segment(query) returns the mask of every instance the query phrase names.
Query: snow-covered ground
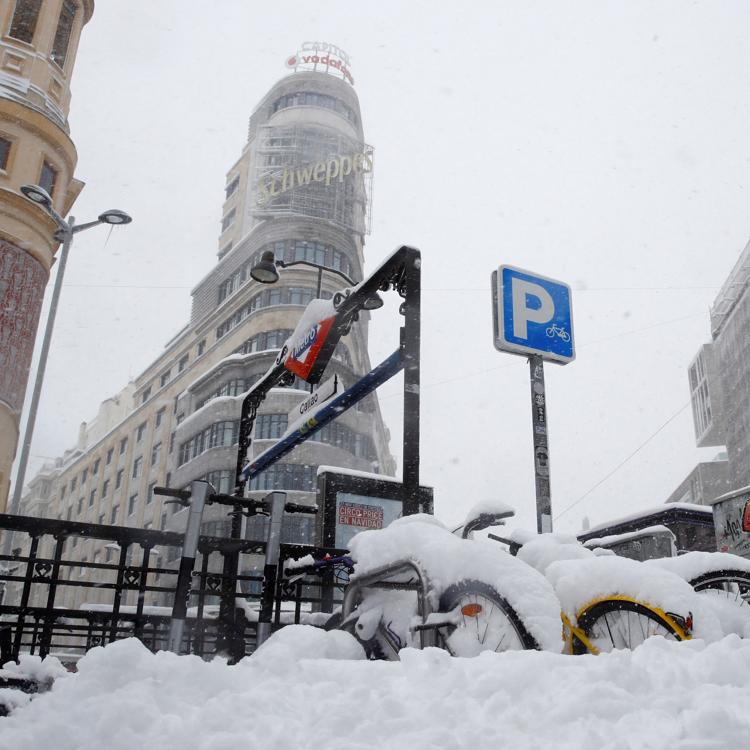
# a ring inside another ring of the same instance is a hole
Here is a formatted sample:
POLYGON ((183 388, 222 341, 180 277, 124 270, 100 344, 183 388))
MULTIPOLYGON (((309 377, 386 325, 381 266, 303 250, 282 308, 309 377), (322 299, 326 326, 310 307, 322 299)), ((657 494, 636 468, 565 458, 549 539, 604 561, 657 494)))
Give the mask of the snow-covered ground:
POLYGON ((58 678, 52 690, 29 701, 0 722, 0 747, 18 750, 66 750, 155 748, 300 750, 426 749, 541 748, 580 750, 623 749, 713 750, 746 748, 750 742, 750 642, 733 635, 710 645, 698 640, 676 644, 655 637, 634 651, 578 657, 540 652, 485 653, 473 659, 452 658, 441 650, 405 650, 401 662, 366 662, 357 643, 344 632, 327 633, 307 626, 289 626, 255 655, 234 666, 166 653, 151 654, 133 638, 91 651, 79 664, 80 673, 58 678))

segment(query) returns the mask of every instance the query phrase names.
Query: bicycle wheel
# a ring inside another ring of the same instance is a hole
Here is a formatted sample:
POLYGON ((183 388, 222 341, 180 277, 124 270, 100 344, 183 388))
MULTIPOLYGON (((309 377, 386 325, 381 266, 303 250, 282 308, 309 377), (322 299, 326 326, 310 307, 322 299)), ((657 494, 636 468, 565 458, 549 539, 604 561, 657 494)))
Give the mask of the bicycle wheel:
POLYGON ((492 586, 476 580, 468 580, 449 586, 440 599, 440 611, 447 613, 457 611, 457 622, 449 627, 448 634, 443 636, 445 646, 452 655, 468 657, 474 656, 483 651, 501 652, 511 650, 539 649, 537 642, 525 627, 520 617, 509 603, 492 586))
POLYGON ((741 606, 750 606, 750 572, 741 570, 726 569, 702 574, 691 580, 690 585, 698 592, 709 592, 713 594, 721 595, 727 599, 741 606))
POLYGON ((578 615, 578 630, 585 637, 583 641, 574 631, 572 641, 572 652, 577 654, 609 652, 616 649, 632 649, 644 642, 647 638, 659 636, 678 641, 689 639, 689 627, 682 627, 677 617, 632 599, 621 597, 612 597, 587 604, 578 615))

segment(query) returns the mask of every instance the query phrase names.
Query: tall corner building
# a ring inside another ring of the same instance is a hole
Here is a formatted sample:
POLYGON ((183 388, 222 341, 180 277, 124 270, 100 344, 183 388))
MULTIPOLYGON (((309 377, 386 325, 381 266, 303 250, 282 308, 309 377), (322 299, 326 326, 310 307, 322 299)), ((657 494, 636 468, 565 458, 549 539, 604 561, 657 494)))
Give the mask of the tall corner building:
MULTIPOLYGON (((357 94, 346 80, 321 70, 298 70, 273 85, 250 118, 247 144, 227 175, 216 266, 193 288, 191 318, 151 365, 119 394, 103 403, 95 420, 82 425, 77 445, 29 481, 22 507, 48 517, 182 531, 185 511, 174 514, 152 490, 159 483, 181 488, 198 478, 207 478, 219 491, 232 492, 237 456, 237 441, 242 395, 269 369, 309 302, 317 296, 319 282, 323 298, 347 285, 337 274, 302 265, 281 269, 278 283, 261 285, 249 276, 264 251, 272 250, 279 261, 305 261, 340 271, 359 282, 363 275, 363 248, 369 220, 372 149, 365 144, 357 94)), ((294 502, 315 502, 317 466, 332 465, 391 475, 396 470, 376 396, 372 394, 250 482, 247 494, 259 497, 274 489, 287 491, 294 502)), ((297 380, 289 387, 272 389, 258 411, 252 442, 253 455, 259 454, 286 431, 289 412, 305 398, 309 385, 297 380)), ((324 378, 336 377, 343 389, 371 369, 367 347, 369 313, 365 311, 338 345, 324 378)), ((287 517, 282 534, 284 541, 313 542, 314 523, 297 515, 287 517)), ((210 505, 205 511, 203 534, 229 535, 230 524, 225 508, 210 505)), ((100 542, 84 539, 73 553, 86 561, 104 561, 112 555, 100 542)), ((247 536, 262 534, 261 519, 249 519, 247 536)))
POLYGON ((702 346, 688 368, 688 374, 696 442, 698 447, 726 447, 726 454, 722 450, 713 461, 699 464, 686 479, 682 498, 675 494, 669 499, 686 499, 691 502, 707 503, 726 492, 750 486, 750 334, 750 241, 745 247, 714 301, 710 311, 711 341, 702 346))
POLYGON ((54 221, 39 207, 22 196, 18 189, 25 184, 38 184, 47 190, 57 211, 63 215, 67 214, 84 185, 73 176, 78 156, 69 133, 67 117, 71 98, 70 83, 81 31, 93 14, 94 0, 4 0, 0 4, 0 210, 0 511, 4 511, 7 502, 10 472, 17 448, 20 420, 44 292, 58 244, 53 238, 56 228, 54 221))

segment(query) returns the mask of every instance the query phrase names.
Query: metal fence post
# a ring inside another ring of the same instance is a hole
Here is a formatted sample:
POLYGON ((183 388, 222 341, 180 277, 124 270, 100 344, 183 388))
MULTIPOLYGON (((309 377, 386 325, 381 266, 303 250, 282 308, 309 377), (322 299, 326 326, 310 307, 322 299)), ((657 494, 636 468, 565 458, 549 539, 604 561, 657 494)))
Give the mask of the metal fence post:
POLYGON ((278 574, 281 539, 281 530, 286 499, 286 492, 272 492, 266 498, 266 503, 270 503, 271 511, 265 558, 263 586, 256 635, 256 643, 259 647, 271 634, 271 627, 278 574))
POLYGON ((214 489, 209 483, 203 480, 196 480, 191 483, 191 495, 188 518, 174 599, 170 629, 167 648, 175 653, 180 653, 183 636, 193 570, 197 553, 201 523, 207 495, 214 489))

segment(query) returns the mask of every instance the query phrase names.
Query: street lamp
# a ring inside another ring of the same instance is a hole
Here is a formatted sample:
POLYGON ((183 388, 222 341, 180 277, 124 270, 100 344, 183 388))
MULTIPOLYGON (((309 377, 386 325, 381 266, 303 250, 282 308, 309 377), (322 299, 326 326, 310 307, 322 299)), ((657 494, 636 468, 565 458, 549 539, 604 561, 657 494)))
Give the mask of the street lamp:
MULTIPOLYGON (((10 514, 16 514, 19 509, 40 397, 63 278, 69 251, 75 234, 100 224, 121 225, 130 223, 132 219, 127 213, 114 209, 103 212, 96 220, 76 225, 74 217, 70 216, 67 221, 54 209, 51 197, 45 189, 37 185, 25 185, 20 188, 21 193, 28 199, 39 206, 54 219, 57 226, 54 236, 55 241, 62 243, 58 269, 52 294, 28 416, 10 509, 10 514)), ((12 533, 7 533, 3 551, 6 555, 11 545, 12 533)))
MULTIPOLYGON (((324 270, 339 276, 351 286, 357 285, 348 275, 337 269, 304 260, 300 260, 287 262, 277 259, 272 251, 264 251, 259 262, 251 269, 250 274, 254 280, 264 284, 271 284, 279 281, 279 274, 277 268, 287 268, 300 265, 318 269, 317 290, 316 296, 320 299, 322 291, 322 276, 324 270)), ((373 310, 383 306, 383 301, 378 294, 374 293, 363 305, 364 309, 373 310)))

